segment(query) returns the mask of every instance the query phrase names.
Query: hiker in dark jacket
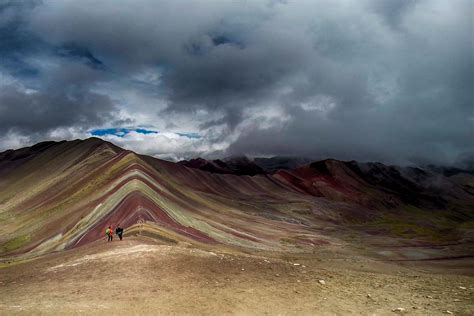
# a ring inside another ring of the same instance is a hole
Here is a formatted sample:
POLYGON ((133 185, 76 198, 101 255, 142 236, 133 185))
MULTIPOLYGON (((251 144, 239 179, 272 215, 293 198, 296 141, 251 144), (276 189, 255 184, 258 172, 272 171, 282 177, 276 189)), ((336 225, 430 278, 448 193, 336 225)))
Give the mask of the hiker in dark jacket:
POLYGON ((117 234, 120 239, 121 240, 122 240, 123 230, 124 229, 120 227, 120 224, 118 224, 116 229, 115 232, 117 234))

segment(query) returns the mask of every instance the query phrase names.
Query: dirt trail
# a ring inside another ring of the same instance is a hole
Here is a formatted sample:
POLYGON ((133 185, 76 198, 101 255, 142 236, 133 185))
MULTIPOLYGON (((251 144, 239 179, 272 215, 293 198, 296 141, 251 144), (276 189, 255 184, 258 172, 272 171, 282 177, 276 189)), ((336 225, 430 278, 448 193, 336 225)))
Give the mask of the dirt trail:
POLYGON ((446 310, 456 315, 474 315, 474 277, 460 274, 443 274, 425 267, 410 267, 387 263, 356 256, 343 258, 322 251, 316 258, 282 259, 244 255, 217 253, 181 246, 161 245, 138 239, 130 239, 122 242, 105 243, 101 242, 58 254, 51 255, 31 262, 0 269, 0 314, 120 314, 147 315, 193 314, 212 315, 232 314, 243 315, 394 315, 398 314, 417 315, 447 315, 446 310), (403 308, 401 312, 392 310, 403 308))

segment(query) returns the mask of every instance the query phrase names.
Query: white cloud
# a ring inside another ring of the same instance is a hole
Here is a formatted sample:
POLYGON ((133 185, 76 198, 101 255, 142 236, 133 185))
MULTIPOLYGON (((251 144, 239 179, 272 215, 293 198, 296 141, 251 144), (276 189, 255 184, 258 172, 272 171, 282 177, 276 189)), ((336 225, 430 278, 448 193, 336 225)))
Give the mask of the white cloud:
POLYGON ((18 149, 27 146, 31 144, 30 138, 27 136, 18 135, 12 132, 9 132, 3 135, 0 135, 0 152, 3 151, 11 149, 18 149))
POLYGON ((112 142, 121 147, 134 151, 138 153, 151 155, 156 157, 176 160, 180 160, 218 149, 215 144, 212 144, 207 138, 194 138, 177 134, 172 132, 165 132, 144 134, 135 131, 131 131, 123 136, 109 135, 99 136, 103 139, 112 142))

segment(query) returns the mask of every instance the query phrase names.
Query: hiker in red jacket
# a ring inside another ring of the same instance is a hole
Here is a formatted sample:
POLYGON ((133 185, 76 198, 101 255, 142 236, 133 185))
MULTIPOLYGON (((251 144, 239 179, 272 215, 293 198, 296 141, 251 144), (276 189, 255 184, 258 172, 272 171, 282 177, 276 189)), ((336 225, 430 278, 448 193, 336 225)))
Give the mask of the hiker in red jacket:
POLYGON ((113 231, 110 225, 106 230, 105 232, 108 238, 108 242, 114 241, 113 240, 113 231))

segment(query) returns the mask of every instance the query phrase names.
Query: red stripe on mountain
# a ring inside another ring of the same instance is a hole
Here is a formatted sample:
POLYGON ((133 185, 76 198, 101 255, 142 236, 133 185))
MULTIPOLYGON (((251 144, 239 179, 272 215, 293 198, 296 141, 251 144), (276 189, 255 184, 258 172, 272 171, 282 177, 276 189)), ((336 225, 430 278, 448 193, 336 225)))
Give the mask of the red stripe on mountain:
POLYGON ((188 238, 204 243, 216 244, 215 240, 203 233, 191 227, 187 227, 180 224, 173 220, 168 214, 152 201, 138 191, 131 193, 116 206, 113 211, 103 218, 90 230, 73 245, 73 247, 83 245, 89 242, 104 238, 105 230, 110 224, 114 230, 119 223, 125 230, 130 226, 138 223, 142 221, 149 221, 154 222, 166 228, 174 231, 188 238))

